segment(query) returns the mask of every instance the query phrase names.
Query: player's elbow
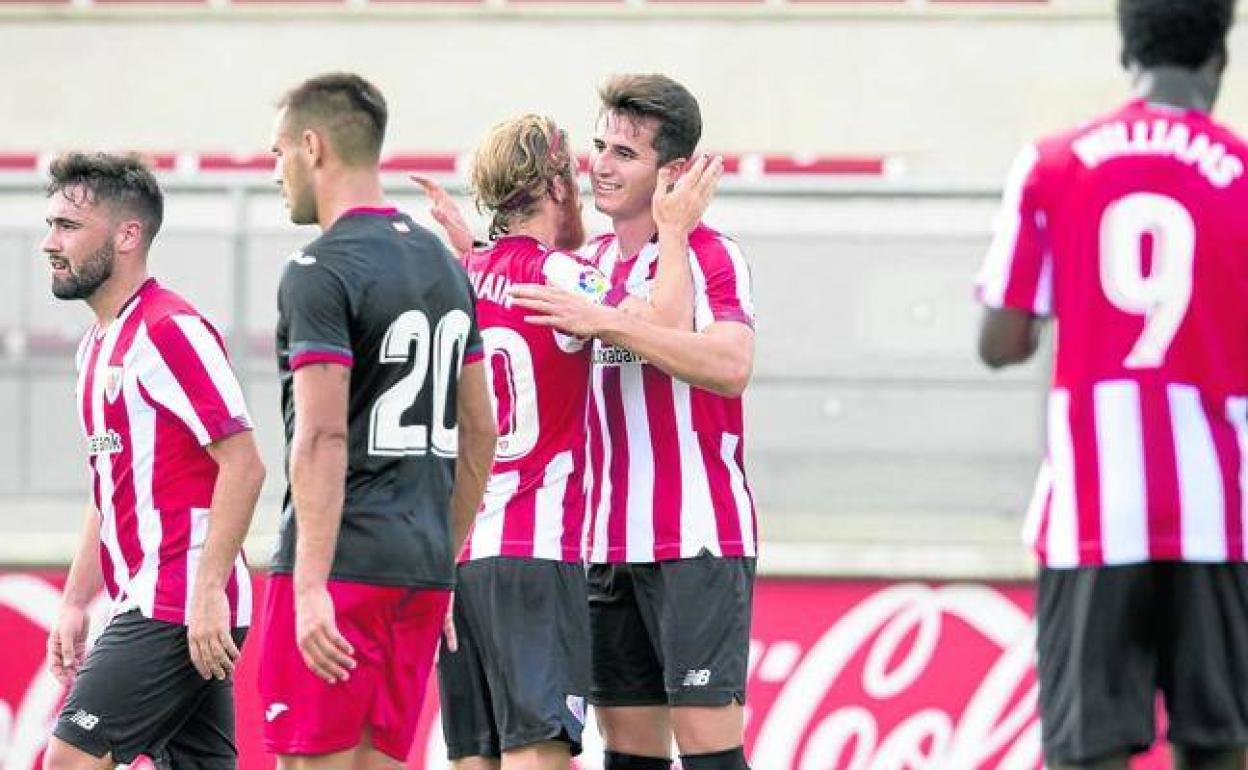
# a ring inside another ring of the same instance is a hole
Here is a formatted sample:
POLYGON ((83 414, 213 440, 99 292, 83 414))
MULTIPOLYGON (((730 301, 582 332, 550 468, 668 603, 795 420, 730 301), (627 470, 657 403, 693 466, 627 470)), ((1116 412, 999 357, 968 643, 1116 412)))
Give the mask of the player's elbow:
POLYGON ((990 369, 996 370, 1024 362, 1029 359, 1034 352, 1035 346, 1024 340, 1015 340, 1007 343, 1000 340, 996 340, 983 337, 980 341, 978 351, 980 359, 990 369))
POLYGON ((711 385, 710 389, 719 395, 730 398, 737 398, 742 396, 748 385, 752 375, 752 362, 749 358, 742 356, 729 356, 722 361, 722 367, 719 375, 711 385))

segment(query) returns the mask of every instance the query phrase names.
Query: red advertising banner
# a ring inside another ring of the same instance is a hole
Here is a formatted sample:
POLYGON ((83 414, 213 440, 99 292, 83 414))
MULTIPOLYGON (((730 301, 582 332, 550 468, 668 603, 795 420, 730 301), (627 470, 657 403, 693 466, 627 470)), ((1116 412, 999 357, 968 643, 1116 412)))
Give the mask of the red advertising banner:
MULTIPOLYGON (((1032 593, 1026 585, 761 579, 757 587, 751 647, 746 746, 754 770, 1036 770, 1042 766, 1033 659, 1032 593)), ((0 573, 0 627, 5 635, 0 663, 0 769, 35 770, 65 692, 43 666, 45 638, 56 617, 62 573, 0 573)), ((257 642, 264 629, 257 628, 248 640, 236 681, 242 770, 268 770, 274 766, 260 744, 263 709, 255 689, 257 642)), ((436 682, 432 683, 408 766, 412 770, 442 770, 447 767, 436 704, 436 682)), ((601 769, 602 744, 590 725, 581 770, 601 769)), ((1170 765, 1160 748, 1136 764, 1137 770, 1162 770, 1170 765)), ((93 607, 98 631, 106 617, 107 606, 101 600, 93 607)))

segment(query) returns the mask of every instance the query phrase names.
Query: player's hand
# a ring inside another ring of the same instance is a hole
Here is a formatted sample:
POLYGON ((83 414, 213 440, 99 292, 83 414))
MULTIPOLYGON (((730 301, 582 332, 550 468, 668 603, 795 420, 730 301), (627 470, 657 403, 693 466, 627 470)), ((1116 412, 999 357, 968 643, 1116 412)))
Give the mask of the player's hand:
POLYGON ((592 302, 582 296, 556 287, 534 284, 521 284, 511 287, 509 293, 513 304, 534 313, 525 317, 525 321, 540 326, 552 327, 564 333, 584 339, 595 336, 604 328, 608 314, 619 311, 592 302))
POLYGON ((311 671, 328 684, 347 681, 356 665, 353 646, 341 635, 336 624, 333 600, 324 586, 316 589, 306 589, 298 593, 296 600, 296 638, 299 649, 305 663, 311 671))
POLYGON ((454 593, 452 592, 449 599, 443 626, 443 632, 446 648, 449 652, 454 653, 458 651, 458 643, 456 631, 453 618, 454 604, 454 593))
POLYGON ((680 174, 678 179, 670 167, 659 169, 659 177, 652 200, 652 214, 660 232, 671 232, 686 236, 698 225, 711 201, 723 172, 723 161, 721 156, 710 158, 704 155, 699 157, 680 174))
POLYGON ((47 641, 47 664, 50 671, 62 685, 69 687, 85 659, 86 641, 89 629, 89 618, 85 610, 79 607, 63 606, 47 641))
POLYGON ((233 673, 240 653, 231 634, 231 622, 229 600, 224 590, 195 591, 187 622, 187 640, 191 661, 198 673, 205 679, 225 680, 233 673))
POLYGON ((471 229, 458 205, 442 186, 431 178, 420 174, 412 174, 408 177, 419 186, 430 200, 431 204, 430 212, 435 221, 442 227, 453 249, 461 259, 472 251, 474 240, 471 229))

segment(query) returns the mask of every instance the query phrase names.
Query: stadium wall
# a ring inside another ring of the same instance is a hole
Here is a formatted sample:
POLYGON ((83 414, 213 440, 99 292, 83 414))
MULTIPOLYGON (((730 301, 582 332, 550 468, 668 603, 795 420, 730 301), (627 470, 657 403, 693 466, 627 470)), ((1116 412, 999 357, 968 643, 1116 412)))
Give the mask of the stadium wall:
MULTIPOLYGON (((0 0, 0 72, 15 73, 0 91, 0 151, 39 151, 82 146, 251 153, 266 150, 273 103, 284 88, 317 71, 350 68, 376 80, 390 97, 393 111, 391 150, 466 151, 494 121, 524 111, 546 111, 571 128, 574 142, 586 148, 595 110, 594 88, 609 72, 662 70, 686 82, 701 98, 706 124, 705 146, 721 151, 887 155, 913 178, 998 183, 1020 142, 1115 105, 1127 92, 1109 2, 863 2, 792 0, 760 2, 600 2, 505 0, 482 2, 120 2, 0 0)), ((1229 123, 1248 124, 1248 89, 1234 87, 1248 55, 1248 32, 1240 28, 1231 37, 1232 70, 1219 112, 1229 123)))

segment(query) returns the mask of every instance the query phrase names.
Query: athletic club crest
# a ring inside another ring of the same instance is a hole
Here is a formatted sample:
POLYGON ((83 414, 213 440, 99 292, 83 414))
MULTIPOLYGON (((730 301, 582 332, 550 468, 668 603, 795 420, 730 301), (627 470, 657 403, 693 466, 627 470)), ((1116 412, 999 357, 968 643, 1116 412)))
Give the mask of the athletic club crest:
POLYGON ((115 402, 121 391, 123 380, 123 368, 119 366, 110 366, 106 368, 105 377, 105 395, 110 403, 115 402))

